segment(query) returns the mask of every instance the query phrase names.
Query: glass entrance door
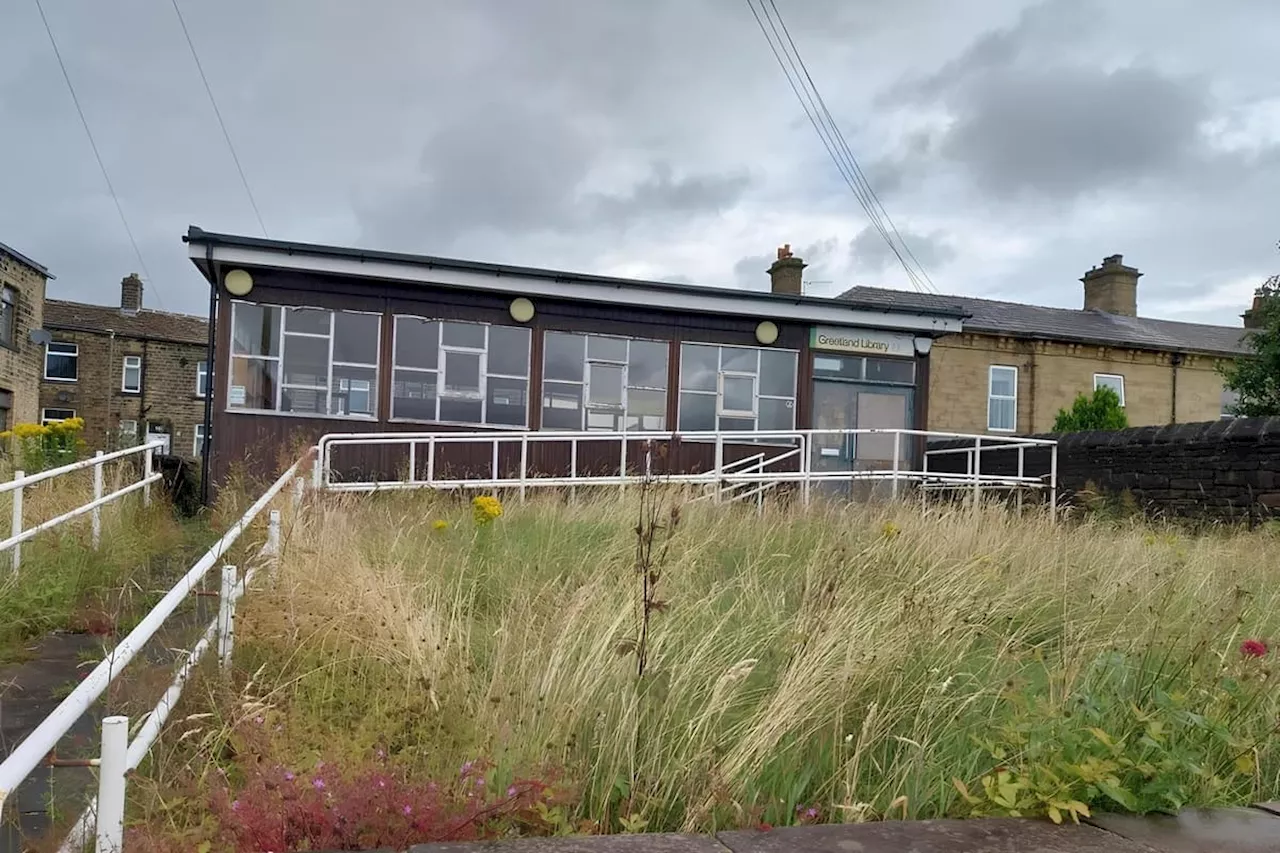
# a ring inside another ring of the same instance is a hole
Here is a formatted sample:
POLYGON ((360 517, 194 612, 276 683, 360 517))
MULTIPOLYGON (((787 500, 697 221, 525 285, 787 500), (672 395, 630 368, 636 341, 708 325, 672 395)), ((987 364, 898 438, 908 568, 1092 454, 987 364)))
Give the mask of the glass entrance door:
MULTIPOLYGON (((908 387, 889 387, 819 379, 814 382, 814 410, 813 426, 814 430, 910 429, 913 389, 908 387)), ((854 435, 818 434, 813 437, 810 469, 816 472, 880 470, 892 470, 894 463, 895 439, 893 435, 854 435)), ((833 480, 823 486, 826 491, 847 496, 865 493, 864 489, 851 490, 851 481, 833 480)), ((912 449, 911 442, 901 441, 899 468, 909 468, 912 449)))

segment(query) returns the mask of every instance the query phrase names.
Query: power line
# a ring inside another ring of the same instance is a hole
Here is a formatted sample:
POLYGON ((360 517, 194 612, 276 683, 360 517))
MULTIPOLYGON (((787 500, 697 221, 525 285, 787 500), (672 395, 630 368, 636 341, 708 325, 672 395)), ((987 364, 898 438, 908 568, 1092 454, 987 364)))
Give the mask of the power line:
POLYGON ((232 141, 201 63, 177 1, 172 0, 172 4, 210 102, 249 201, 264 237, 269 237, 267 229, 232 141))
MULTIPOLYGON (((127 220, 117 193, 108 173, 70 77, 40 0, 34 0, 76 110, 87 136, 94 155, 124 228, 143 273, 150 282, 151 277, 137 242, 127 220)), ((163 305, 158 292, 156 292, 157 303, 163 305)))
POLYGON ((747 4, 797 99, 841 176, 870 220, 872 226, 881 236, 899 261, 915 289, 923 291, 936 288, 902 237, 868 182, 842 133, 827 108, 773 0, 761 0, 759 12, 751 0, 747 0, 747 4), (914 269, 903 254, 904 249, 915 265, 914 269), (766 1, 773 10, 771 17, 766 1))

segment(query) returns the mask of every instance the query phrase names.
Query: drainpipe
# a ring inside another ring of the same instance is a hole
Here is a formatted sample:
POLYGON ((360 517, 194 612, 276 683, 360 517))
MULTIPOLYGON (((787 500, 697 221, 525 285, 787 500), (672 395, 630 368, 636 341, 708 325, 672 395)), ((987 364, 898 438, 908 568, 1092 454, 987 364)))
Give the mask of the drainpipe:
MULTIPOLYGON (((147 412, 146 397, 146 374, 149 362, 149 338, 143 337, 143 353, 139 379, 139 418, 144 424, 143 428, 145 432, 145 425, 147 412)), ((170 438, 171 446, 170 450, 172 451, 173 436, 171 434, 170 438)))
POLYGON ((211 277, 208 314, 208 333, 206 357, 207 372, 204 402, 203 425, 205 439, 201 455, 201 504, 208 506, 210 498, 210 470, 212 405, 214 392, 216 323, 217 307, 217 277, 212 258, 212 243, 206 245, 206 265, 211 277))
POLYGON ((1170 424, 1177 424, 1178 369, 1183 362, 1183 354, 1176 352, 1171 355, 1170 361, 1171 365, 1171 401, 1170 424))

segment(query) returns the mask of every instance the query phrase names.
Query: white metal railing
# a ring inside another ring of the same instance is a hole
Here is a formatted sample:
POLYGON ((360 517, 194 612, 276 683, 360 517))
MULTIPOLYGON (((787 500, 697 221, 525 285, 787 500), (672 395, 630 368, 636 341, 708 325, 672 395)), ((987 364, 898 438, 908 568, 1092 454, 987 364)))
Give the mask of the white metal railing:
POLYGON ((933 488, 972 488, 976 499, 987 489, 1047 490, 1051 509, 1056 502, 1056 442, 1050 439, 980 435, 905 429, 814 429, 806 430, 689 432, 559 432, 555 431, 347 433, 326 435, 319 440, 315 487, 330 491, 365 491, 426 488, 449 489, 514 489, 523 498, 528 488, 618 485, 621 489, 651 476, 654 448, 668 442, 696 443, 712 448, 712 463, 707 470, 692 472, 672 471, 661 476, 665 482, 693 484, 774 486, 784 483, 797 483, 806 503, 815 484, 863 481, 888 481, 893 498, 904 484, 914 483, 933 488), (344 480, 334 476, 333 451, 343 448, 384 448, 399 446, 407 447, 407 476, 393 480, 344 480), (877 460, 883 467, 822 469, 814 467, 816 442, 823 437, 845 442, 873 436, 893 439, 892 458, 877 460), (928 469, 928 452, 917 453, 911 445, 931 440, 972 442, 973 461, 963 473, 928 469), (438 476, 442 448, 457 445, 488 445, 488 473, 454 477, 438 476), (542 474, 530 470, 530 448, 568 444, 568 473, 542 474), (581 447, 616 444, 616 469, 604 474, 580 471, 581 447), (982 455, 1001 451, 1018 453, 1017 474, 982 472, 982 455), (1050 471, 1039 476, 1026 473, 1025 450, 1047 446, 1051 458, 1050 471), (756 446, 764 458, 740 468, 738 459, 726 461, 726 448, 756 446), (503 446, 519 448, 518 464, 503 466, 500 451, 503 446), (419 477, 420 463, 425 452, 425 477, 419 477), (785 468, 776 467, 786 460, 795 460, 785 468), (919 469, 912 461, 920 456, 919 469))
MULTIPOLYGON (((229 667, 233 647, 235 603, 245 592, 257 571, 256 564, 240 579, 234 566, 223 566, 218 614, 191 650, 166 691, 130 741, 128 718, 117 716, 103 719, 101 757, 85 762, 99 769, 98 793, 61 846, 64 852, 79 851, 93 838, 97 853, 118 853, 122 849, 126 774, 139 765, 160 733, 187 680, 216 637, 221 667, 229 667)), ((296 475, 315 451, 314 447, 269 487, 228 531, 185 574, 158 603, 0 765, 0 810, 10 794, 42 763, 69 729, 103 694, 119 674, 190 594, 197 590, 205 575, 227 552, 259 514, 293 481, 295 509, 301 505, 303 480, 296 475)), ((271 510, 266 543, 258 554, 264 557, 278 557, 280 550, 280 511, 271 510)))
POLYGON ((99 451, 91 458, 28 475, 21 470, 15 471, 12 480, 0 483, 0 494, 12 492, 12 516, 10 536, 0 541, 0 553, 12 550, 11 566, 16 572, 21 566, 21 544, 43 532, 87 513, 92 515, 92 546, 97 549, 101 538, 101 507, 137 490, 142 489, 144 505, 150 504, 150 486, 163 478, 161 473, 153 471, 153 454, 164 447, 162 440, 145 444, 108 453, 99 451), (93 498, 85 504, 28 528, 24 528, 24 492, 26 488, 41 482, 90 468, 93 469, 93 498), (105 463, 138 454, 143 458, 139 480, 104 495, 103 472, 105 463))

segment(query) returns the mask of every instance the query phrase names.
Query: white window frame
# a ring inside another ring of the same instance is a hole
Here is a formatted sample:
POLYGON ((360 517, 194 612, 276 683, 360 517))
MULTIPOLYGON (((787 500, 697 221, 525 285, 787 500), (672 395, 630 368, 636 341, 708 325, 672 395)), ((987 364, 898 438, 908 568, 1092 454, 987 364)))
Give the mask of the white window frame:
POLYGON ((60 422, 71 419, 76 417, 76 410, 57 407, 41 408, 41 424, 46 425, 60 422), (47 414, 54 411, 67 412, 71 413, 65 417, 51 417, 47 414))
POLYGON ((121 392, 131 394, 138 394, 141 392, 142 380, 142 357, 135 355, 125 355, 122 361, 122 369, 121 392), (128 381, 130 369, 137 371, 137 384, 131 388, 128 381))
MULTIPOLYGON (((582 331, 557 329, 544 331, 544 354, 546 336, 553 334, 567 335, 582 339, 582 380, 548 379, 546 375, 546 360, 544 355, 543 365, 542 388, 549 382, 561 385, 573 385, 582 387, 579 430, 591 432, 590 417, 592 412, 612 414, 621 418, 623 431, 645 432, 664 431, 668 425, 665 409, 662 416, 663 426, 652 429, 640 425, 633 430, 627 427, 628 420, 634 416, 641 425, 640 415, 632 415, 630 409, 630 391, 661 392, 668 403, 670 398, 669 378, 671 357, 669 340, 600 334, 582 331), (629 370, 632 341, 662 345, 667 348, 667 379, 663 388, 632 383, 629 370), (593 365, 621 368, 621 389, 620 404, 597 402, 592 395, 591 369, 593 365), (626 347, 622 360, 590 356, 590 337, 624 342, 626 347)), ((545 390, 539 402, 540 412, 545 408, 545 390)), ((550 431, 567 431, 556 427, 541 427, 550 431)))
POLYGON ((45 346, 45 354, 43 376, 45 381, 69 383, 78 382, 78 367, 79 351, 77 343, 58 341, 54 341, 45 346), (71 347, 71 351, 55 353, 60 356, 72 358, 76 366, 74 378, 67 378, 50 376, 48 371, 50 351, 51 346, 71 347))
POLYGON ((1123 374, 1100 373, 1094 373, 1093 378, 1095 391, 1100 387, 1112 387, 1109 385, 1104 386, 1100 384, 1100 380, 1117 380, 1119 385, 1118 396, 1120 401, 1120 405, 1123 409, 1126 405, 1125 382, 1125 378, 1123 374))
MULTIPOLYGON (((122 439, 126 437, 130 437, 135 445, 139 439, 138 426, 138 421, 130 419, 121 419, 117 426, 117 435, 122 439), (125 429, 126 424, 131 424, 133 429, 129 430, 125 429)), ((126 446, 135 446, 132 444, 126 446)))
POLYGON ((197 363, 196 376, 195 397, 200 398, 206 397, 208 390, 208 361, 202 360, 197 363))
POLYGON ((4 285, 0 290, 0 322, 0 345, 13 349, 17 349, 17 313, 19 298, 17 289, 9 285, 4 285))
MULTIPOLYGON (((267 414, 288 417, 369 421, 378 421, 377 403, 381 368, 379 363, 334 362, 334 340, 337 314, 346 314, 382 317, 382 312, 352 311, 315 306, 256 303, 245 300, 234 300, 232 304, 231 333, 234 337, 236 306, 245 305, 279 310, 279 353, 275 355, 259 355, 237 354, 232 346, 228 346, 228 376, 234 376, 234 370, 229 369, 236 359, 278 363, 273 409, 262 409, 230 405, 231 383, 227 383, 226 411, 239 414, 267 414), (327 378, 328 385, 324 387, 285 382, 284 362, 288 341, 286 337, 328 339, 327 378), (370 369, 374 372, 370 391, 372 414, 332 414, 334 367, 344 367, 370 369), (329 315, 329 330, 327 334, 321 333, 286 331, 286 320, 290 309, 320 311, 329 315), (281 411, 285 388, 292 390, 309 390, 325 393, 327 402, 324 412, 281 411)), ((378 322, 374 352, 381 354, 381 339, 382 323, 378 322)))
POLYGON ((1018 408, 1019 370, 1017 366, 993 364, 989 366, 988 378, 987 411, 987 432, 1016 433, 1018 424, 1018 408), (1012 401, 1013 421, 1010 427, 992 426, 991 409, 991 402, 996 399, 1012 401), (993 394, 995 371, 1011 371, 1013 375, 1012 387, 1013 395, 999 395, 993 394))
POLYGON ((681 368, 677 373, 677 410, 676 425, 678 430, 683 409, 682 402, 684 395, 712 396, 716 397, 716 431, 719 431, 719 419, 723 417, 753 421, 752 431, 758 431, 760 401, 764 399, 777 400, 789 403, 788 409, 791 413, 791 426, 787 431, 796 430, 797 399, 799 383, 800 350, 785 348, 750 346, 693 341, 682 341, 680 347, 681 368), (684 388, 681 384, 685 346, 698 346, 715 348, 717 352, 717 387, 715 391, 684 388), (763 352, 784 352, 794 355, 795 373, 793 380, 793 392, 791 397, 760 393, 760 371, 763 352), (726 378, 749 378, 753 380, 752 411, 726 409, 724 403, 724 380, 726 378), (725 349, 753 350, 756 354, 756 368, 754 373, 737 369, 725 370, 723 366, 725 349))
POLYGON ((198 457, 202 455, 203 448, 202 446, 205 442, 205 438, 204 434, 205 426, 203 423, 196 423, 193 428, 193 456, 198 457))
POLYGON ((389 396, 390 422, 414 423, 434 423, 462 426, 474 426, 509 429, 527 429, 529 424, 531 391, 532 330, 527 326, 499 324, 453 319, 445 319, 409 314, 394 314, 392 326, 392 348, 391 381, 392 392, 389 396), (398 365, 395 360, 395 339, 401 319, 431 323, 436 325, 437 360, 435 369, 398 365), (432 419, 412 418, 395 415, 395 399, 394 388, 398 371, 420 374, 435 374, 436 392, 434 403, 436 417, 432 419), (522 330, 528 335, 523 376, 504 373, 491 373, 488 368, 491 328, 495 325, 507 329, 522 330), (524 381, 525 385, 524 419, 520 425, 488 423, 489 379, 524 381), (447 353, 479 355, 479 392, 446 391, 447 353), (444 323, 452 323, 478 326, 484 329, 484 348, 444 343, 444 323), (481 418, 479 422, 444 420, 439 417, 441 400, 456 400, 477 401, 481 402, 481 418))

